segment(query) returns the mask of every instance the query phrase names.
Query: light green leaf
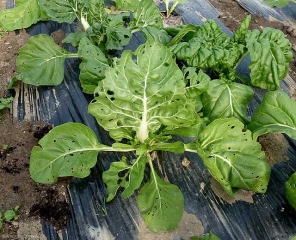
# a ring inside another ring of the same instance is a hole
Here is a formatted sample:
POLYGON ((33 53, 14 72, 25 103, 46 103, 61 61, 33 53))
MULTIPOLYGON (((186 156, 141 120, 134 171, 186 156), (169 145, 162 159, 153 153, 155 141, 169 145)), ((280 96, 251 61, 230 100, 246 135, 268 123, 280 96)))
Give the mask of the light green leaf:
POLYGON ((109 50, 121 50, 123 47, 124 46, 128 44, 131 38, 131 31, 130 29, 120 25, 116 25, 118 26, 108 26, 106 29, 107 38, 106 49, 109 50))
POLYGON ((212 121, 216 119, 221 118, 235 117, 245 123, 248 122, 247 115, 247 107, 249 103, 253 97, 254 91, 248 86, 234 82, 227 83, 221 80, 212 80, 209 84, 207 91, 203 93, 202 97, 203 109, 202 109, 204 116, 210 118, 208 119, 212 121))
POLYGON ((40 35, 34 36, 29 39, 25 46, 20 49, 19 55, 16 61, 17 71, 18 73, 17 78, 28 84, 37 85, 35 86, 44 85, 48 85, 55 86, 61 83, 64 77, 64 62, 66 58, 73 57, 77 57, 77 54, 71 53, 62 48, 55 43, 52 37, 47 35, 41 34, 40 35))
POLYGON ((159 10, 153 0, 142 0, 142 1, 138 3, 136 8, 135 9, 133 14, 133 18, 129 25, 130 28, 145 28, 143 27, 151 26, 160 29, 163 27, 161 15, 159 10))
POLYGON ((127 163, 127 161, 124 157, 120 162, 115 162, 111 163, 110 169, 104 172, 103 173, 103 180, 107 186, 107 191, 108 195, 107 202, 111 201, 115 196, 119 188, 120 187, 125 188, 121 195, 122 197, 127 198, 133 194, 135 190, 139 188, 144 177, 144 172, 147 158, 146 155, 142 155, 135 159, 131 163, 127 163))
POLYGON ((167 45, 170 41, 170 37, 169 36, 165 30, 156 28, 157 27, 148 26, 147 27, 141 28, 141 30, 144 36, 147 41, 154 41, 159 43, 163 45, 167 45))
POLYGON ((250 78, 251 76, 251 84, 258 87, 265 89, 272 90, 278 90, 280 83, 285 77, 288 71, 290 62, 292 60, 293 56, 291 49, 291 44, 289 40, 285 37, 284 33, 280 30, 275 29, 267 27, 263 29, 263 32, 261 33, 257 30, 249 31, 249 34, 247 34, 247 47, 250 53, 251 61, 249 67, 251 70, 250 78))
POLYGON ((159 143, 151 146, 151 150, 156 150, 167 151, 177 153, 184 153, 185 149, 184 148, 184 143, 177 141, 178 142, 168 143, 159 143))
POLYGON ((4 213, 4 217, 6 221, 10 221, 15 219, 17 216, 14 210, 8 210, 4 213))
POLYGON ((108 61, 103 53, 100 48, 92 44, 88 38, 85 37, 80 40, 79 45, 78 56, 82 61, 79 66, 80 70, 80 74, 79 78, 81 83, 82 88, 85 93, 94 94, 95 89, 98 85, 98 82, 104 78, 105 78, 105 70, 108 66, 108 61))
POLYGON ((261 149, 261 145, 253 139, 249 130, 243 131, 245 125, 235 118, 226 118, 224 119, 218 119, 209 124, 198 136, 197 149, 198 153, 202 158, 205 164, 214 178, 220 183, 226 192, 230 195, 234 195, 234 189, 239 188, 254 191, 260 193, 265 193, 270 176, 270 168, 265 159, 265 154, 261 149))
POLYGON ((186 87, 186 94, 188 98, 195 99, 199 96, 204 92, 208 90, 210 81, 211 80, 210 77, 201 70, 200 69, 198 73, 196 73, 196 68, 194 67, 188 67, 184 69, 183 68, 183 72, 187 81, 186 85, 189 87, 186 87))
POLYGON ((40 5, 41 7, 52 20, 62 23, 63 22, 72 23, 76 18, 76 14, 77 10, 75 4, 77 0, 72 1, 64 0, 39 0, 40 5))
POLYGON ((104 128, 109 131, 111 137, 119 141, 124 138, 131 139, 137 138, 140 142, 144 142, 151 134, 155 133, 163 126, 170 130, 181 127, 190 126, 195 122, 196 118, 194 102, 187 99, 185 95, 185 85, 182 72, 178 67, 169 50, 160 44, 147 42, 146 44, 142 45, 133 53, 130 51, 124 51, 120 60, 116 61, 113 68, 107 68, 105 72, 106 78, 100 82, 97 92, 99 96, 89 105, 89 112, 96 117, 99 124, 104 128))
POLYGON ((0 29, 1 31, 1 26, 7 31, 12 31, 18 29, 26 28, 37 22, 41 20, 46 21, 44 20, 48 20, 48 18, 44 12, 41 9, 39 5, 39 1, 37 0, 18 0, 16 3, 16 7, 9 9, 0 10, 0 29))
POLYGON ((139 0, 114 0, 114 1, 116 4, 116 9, 119 10, 127 10, 134 11, 137 6, 139 2, 142 2, 139 0))
POLYGON ((30 173, 31 177, 35 182, 42 183, 52 183, 57 181, 59 177, 72 176, 80 178, 84 178, 90 174, 90 168, 94 167, 97 161, 97 153, 111 148, 98 143, 95 133, 91 129, 84 125, 79 123, 67 123, 62 125, 61 125, 54 128, 44 137, 38 142, 40 146, 35 146, 32 151, 30 159, 30 173))
POLYGON ((177 186, 164 181, 158 177, 153 169, 151 169, 150 180, 142 187, 138 196, 138 206, 141 213, 149 230, 153 232, 165 231, 169 231, 175 229, 178 225, 179 222, 182 217, 184 205, 184 199, 182 194, 180 190, 177 186))
POLYGON ((263 2, 267 5, 272 7, 276 7, 281 8, 286 6, 291 1, 289 0, 263 0, 263 2))
POLYGON ((207 233, 209 234, 205 234, 201 237, 200 238, 196 237, 191 237, 190 240, 220 240, 219 236, 218 238, 214 233, 207 233))
POLYGON ((175 28, 166 28, 166 31, 171 35, 175 36, 174 37, 168 46, 172 46, 177 44, 182 41, 185 36, 191 35, 190 39, 191 38, 192 38, 195 33, 198 29, 200 27, 190 24, 189 24, 185 26, 178 26, 175 28))
POLYGON ((255 112, 248 127, 253 133, 254 139, 261 135, 267 133, 280 132, 286 134, 292 138, 296 139, 296 111, 295 113, 296 106, 296 102, 291 99, 285 92, 281 91, 274 91, 266 93, 261 103, 255 112))
POLYGON ((296 210, 296 173, 292 174, 288 181, 285 184, 286 196, 291 206, 296 210))

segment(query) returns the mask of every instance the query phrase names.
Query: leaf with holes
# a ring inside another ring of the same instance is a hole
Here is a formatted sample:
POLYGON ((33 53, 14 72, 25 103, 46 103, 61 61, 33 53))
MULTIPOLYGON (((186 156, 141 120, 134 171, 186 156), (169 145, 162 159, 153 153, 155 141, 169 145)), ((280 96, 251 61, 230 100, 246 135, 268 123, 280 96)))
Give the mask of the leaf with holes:
POLYGON ((126 158, 124 158, 119 162, 115 162, 111 163, 110 169, 103 173, 103 180, 107 186, 107 191, 108 195, 107 202, 112 200, 115 196, 120 186, 124 189, 121 196, 125 198, 129 197, 133 194, 135 190, 139 188, 142 181, 144 177, 144 172, 146 164, 146 159, 147 161, 146 155, 142 155, 135 159, 130 163, 127 162, 126 158))
POLYGON ((182 217, 184 205, 184 199, 182 194, 180 190, 177 186, 164 181, 157 176, 155 171, 151 168, 150 180, 142 187, 138 196, 138 203, 139 209, 144 219, 146 224, 150 231, 154 232, 165 231, 169 231, 175 229, 178 225, 178 223, 182 217))
POLYGON ((222 80, 212 80, 209 84, 207 91, 203 93, 202 97, 203 109, 202 109, 204 116, 209 118, 212 121, 219 118, 235 117, 242 121, 242 122, 247 123, 248 121, 246 114, 247 114, 247 107, 249 103, 252 99, 255 92, 248 86, 234 82, 228 83, 222 80))
MULTIPOLYGON (((26 28, 39 21, 44 20, 42 21, 48 20, 48 16, 42 11, 39 5, 39 1, 37 0, 20 0, 16 1, 16 7, 9 9, 4 9, 0 11, 0 26, 4 28, 4 30, 8 31, 12 31, 18 29, 26 28)), ((0 30, 1 32, 1 27, 0 30)))
POLYGON ((285 184, 286 196, 291 206, 296 210, 296 173, 294 173, 285 184))
POLYGON ((285 92, 281 91, 275 91, 266 93, 261 103, 255 112, 248 127, 253 133, 254 140, 259 136, 266 133, 271 133, 278 132, 286 134, 292 138, 296 139, 296 111, 295 113, 296 106, 296 102, 289 97, 285 92))
POLYGON ((245 125, 235 118, 216 119, 211 123, 199 134, 197 144, 198 153, 202 158, 205 164, 214 178, 219 182, 228 194, 233 195, 235 189, 239 188, 254 191, 260 193, 265 193, 270 176, 271 169, 265 160, 265 154, 261 149, 261 145, 253 139, 249 130, 243 131, 245 125))
POLYGON ((54 128, 44 137, 38 142, 40 146, 35 146, 32 151, 30 159, 30 173, 31 177, 35 182, 44 183, 52 183, 57 181, 59 176, 60 177, 72 176, 82 178, 88 176, 90 173, 90 168, 94 167, 97 161, 97 156, 98 152, 110 149, 111 148, 98 143, 96 135, 91 129, 84 125, 79 123, 67 123, 62 125, 61 125, 54 128))
POLYGON ((105 69, 109 66, 106 58, 103 52, 98 47, 91 43, 91 41, 85 37, 80 40, 79 44, 78 57, 82 59, 82 61, 79 66, 80 70, 80 74, 79 78, 84 92, 86 93, 93 94, 97 86, 99 81, 105 78, 105 69))
POLYGON ((59 46, 54 42, 53 38, 47 35, 41 34, 40 35, 34 36, 30 38, 26 45, 22 47, 17 58, 16 62, 18 75, 17 74, 17 78, 28 84, 36 85, 37 86, 42 85, 55 86, 61 83, 64 77, 64 62, 66 58, 77 57, 77 54, 72 53, 67 51, 59 46))
POLYGON ((134 53, 130 51, 124 51, 120 59, 114 63, 113 68, 107 68, 105 72, 106 78, 100 82, 96 92, 99 96, 89 105, 89 112, 96 117, 99 124, 107 130, 112 138, 119 141, 124 138, 129 139, 137 138, 140 142, 144 142, 149 136, 157 132, 161 127, 167 130, 183 127, 188 127, 195 123, 197 116, 195 112, 195 102, 185 96, 186 90, 182 72, 176 64, 169 49, 157 43, 148 42, 140 46, 134 53))

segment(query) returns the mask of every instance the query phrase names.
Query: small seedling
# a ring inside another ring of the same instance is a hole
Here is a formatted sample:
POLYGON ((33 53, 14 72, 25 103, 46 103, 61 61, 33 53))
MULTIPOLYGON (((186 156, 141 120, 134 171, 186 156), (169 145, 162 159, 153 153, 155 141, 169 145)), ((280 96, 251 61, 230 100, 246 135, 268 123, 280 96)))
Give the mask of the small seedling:
POLYGON ((16 220, 18 219, 18 215, 16 214, 17 210, 18 212, 19 206, 15 206, 13 209, 7 210, 2 216, 2 213, 0 213, 0 229, 1 231, 4 222, 8 222, 11 221, 16 220))
POLYGON ((176 6, 180 3, 184 3, 188 0, 178 0, 174 1, 172 6, 170 7, 169 8, 169 4, 171 1, 169 0, 165 0, 166 9, 167 17, 169 17, 174 10, 176 6))

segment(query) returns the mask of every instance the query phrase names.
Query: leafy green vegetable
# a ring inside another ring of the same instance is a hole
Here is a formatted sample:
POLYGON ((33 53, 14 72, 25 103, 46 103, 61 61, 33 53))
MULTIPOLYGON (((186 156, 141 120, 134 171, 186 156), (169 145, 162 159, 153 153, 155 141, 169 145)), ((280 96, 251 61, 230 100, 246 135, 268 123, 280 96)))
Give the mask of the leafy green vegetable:
POLYGON ((105 72, 106 78, 100 82, 96 92, 99 96, 89 105, 89 112, 96 117, 99 124, 109 131, 110 136, 120 142, 123 138, 132 139, 136 136, 139 141, 143 143, 149 136, 157 132, 163 126, 170 130, 180 127, 191 126, 197 117, 194 111, 194 101, 186 99, 185 92, 185 85, 182 72, 178 67, 175 62, 170 51, 165 47, 157 43, 147 43, 141 46, 133 53, 130 51, 124 51, 119 61, 115 62, 113 68, 108 68, 105 72))
POLYGON ((254 30, 247 35, 247 47, 250 53, 251 58, 251 62, 249 67, 251 70, 250 76, 252 85, 265 89, 272 90, 277 90, 281 81, 285 78, 289 68, 289 62, 292 60, 293 56, 291 49, 291 44, 282 31, 274 29, 268 27, 263 29, 263 31, 261 34, 258 30, 254 30))
POLYGON ((218 118, 222 118, 235 117, 245 123, 248 122, 246 114, 247 107, 249 103, 253 97, 254 93, 252 89, 248 86, 233 82, 228 83, 222 80, 215 80, 210 82, 208 90, 202 95, 203 111, 204 116, 208 117, 212 121, 218 118))
POLYGON ((294 173, 285 184, 286 194, 286 196, 291 206, 296 210, 296 173, 294 173))
POLYGON ((59 46, 54 42, 53 38, 49 36, 44 34, 39 34, 41 35, 34 36, 29 39, 26 45, 21 48, 19 54, 16 61, 17 69, 18 73, 17 78, 28 84, 32 84, 37 86, 42 85, 57 85, 61 83, 64 77, 64 62, 66 58, 77 57, 77 54, 69 52, 59 46))
MULTIPOLYGON (((0 98, 0 111, 2 110, 5 109, 10 108, 11 104, 11 102, 12 102, 14 98, 13 97, 9 97, 7 98, 0 98)), ((1 111, 0 114, 0 120, 2 117, 1 111)))
POLYGON ((0 31, 6 30, 7 31, 12 31, 18 29, 26 28, 39 21, 44 20, 42 21, 48 20, 48 18, 46 14, 42 11, 39 5, 39 0, 17 0, 16 3, 16 7, 9 9, 0 10, 0 31))
POLYGON ((270 175, 270 168, 265 159, 265 154, 261 149, 261 145, 257 142, 253 140, 250 131, 243 131, 244 126, 240 121, 235 118, 226 118, 224 119, 218 119, 209 124, 198 136, 197 145, 197 152, 202 158, 205 164, 214 178, 219 182, 227 193, 233 196, 235 188, 240 188, 261 193, 265 193, 270 175))
POLYGON ((266 93, 261 103, 255 112, 248 127, 253 133, 255 139, 259 136, 266 133, 279 132, 286 134, 292 138, 296 138, 296 114, 294 110, 296 109, 296 102, 289 98, 289 97, 285 92, 281 91, 275 91, 266 93))
POLYGON ((103 173, 103 180, 108 187, 107 188, 108 196, 107 201, 111 201, 115 196, 120 186, 121 187, 125 188, 121 195, 126 198, 132 195, 136 189, 138 189, 144 177, 144 172, 146 164, 147 159, 145 155, 141 155, 136 159, 133 160, 130 165, 124 157, 120 162, 116 162, 112 163, 110 169, 103 173))
POLYGON ((196 237, 191 237, 190 240, 220 240, 219 236, 218 238, 214 233, 207 233, 209 234, 205 234, 201 237, 200 238, 196 237))
POLYGON ((164 181, 158 177, 153 168, 151 168, 150 180, 141 188, 138 198, 138 206, 147 226, 152 232, 167 231, 172 230, 178 226, 178 223, 182 217, 183 213, 184 203, 184 199, 182 194, 178 187, 174 185, 164 181))
POLYGON ((186 0, 174 0, 173 4, 170 8, 169 6, 170 0, 165 0, 166 9, 167 17, 173 12, 175 8, 179 3, 184 3, 188 1, 186 0))
POLYGON ((77 123, 65 123, 65 124, 58 126, 53 129, 43 138, 38 142, 41 147, 37 146, 33 148, 30 159, 30 175, 33 180, 40 183, 51 183, 56 182, 58 177, 71 176, 82 178, 88 176, 90 173, 90 169, 96 164, 98 152, 109 149, 111 148, 98 143, 97 138, 93 131, 83 124, 77 123))
POLYGON ((5 212, 3 216, 1 212, 0 215, 0 231, 1 229, 4 221, 8 222, 13 220, 17 220, 18 218, 17 213, 16 215, 17 210, 18 212, 19 206, 17 206, 12 209, 10 209, 6 211, 5 212))
POLYGON ((286 6, 290 1, 291 0, 263 0, 263 2, 267 5, 272 7, 276 7, 281 8, 286 6))

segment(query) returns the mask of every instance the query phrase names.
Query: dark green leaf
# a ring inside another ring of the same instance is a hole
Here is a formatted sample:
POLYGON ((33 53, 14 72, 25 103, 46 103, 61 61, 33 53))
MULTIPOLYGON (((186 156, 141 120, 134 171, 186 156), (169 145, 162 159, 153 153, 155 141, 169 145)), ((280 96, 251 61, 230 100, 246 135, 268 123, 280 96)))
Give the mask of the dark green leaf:
POLYGON ((291 206, 296 210, 296 173, 292 174, 288 181, 285 184, 286 196, 291 206))
POLYGON ((255 112, 248 127, 253 133, 255 139, 259 136, 266 133, 279 132, 284 133, 288 135, 292 138, 296 139, 296 111, 295 113, 296 106, 296 102, 289 97, 285 92, 281 91, 275 91, 266 93, 261 103, 255 112))
POLYGON ((91 43, 89 39, 85 37, 86 38, 82 38, 79 44, 78 57, 82 59, 82 61, 79 66, 80 70, 80 74, 79 78, 84 92, 86 93, 93 94, 97 86, 99 81, 105 78, 105 69, 109 66, 106 58, 103 52, 96 46, 91 43))
POLYGON ((228 194, 233 195, 234 193, 234 189, 240 188, 253 191, 260 193, 265 193, 270 176, 270 168, 265 159, 265 153, 261 150, 261 146, 257 141, 253 140, 250 131, 243 131, 244 126, 240 121, 235 118, 226 118, 224 119, 218 119, 209 124, 198 136, 197 149, 198 153, 202 158, 205 164, 214 178, 219 182, 228 194))
POLYGON ((107 201, 111 201, 115 196, 120 186, 124 189, 121 195, 125 198, 129 197, 133 194, 135 190, 139 188, 142 181, 144 177, 144 172, 147 158, 146 155, 141 155, 130 164, 129 165, 124 157, 120 162, 113 162, 108 170, 103 173, 103 181, 106 183, 108 196, 107 201))
POLYGON ((138 196, 138 206, 141 213, 149 230, 153 232, 165 231, 169 231, 175 229, 178 225, 178 223, 182 217, 184 205, 184 200, 183 196, 181 192, 177 186, 164 181, 157 176, 153 169, 151 169, 150 180, 142 187, 138 196))
POLYGON ((248 31, 251 19, 251 15, 248 15, 242 22, 238 30, 237 29, 232 37, 232 40, 238 43, 242 43, 245 44, 246 39, 246 35, 248 31))
POLYGON ((87 36, 87 33, 84 31, 77 31, 74 33, 70 33, 66 38, 61 41, 64 43, 69 43, 73 46, 76 47, 78 46, 81 39, 87 36))
POLYGON ((38 142, 40 146, 35 146, 32 151, 30 159, 30 175, 35 182, 44 183, 52 183, 57 181, 58 177, 72 176, 80 178, 84 178, 90 174, 90 168, 94 167, 97 161, 97 156, 98 152, 111 148, 98 143, 96 135, 91 129, 84 125, 79 123, 67 123, 62 125, 61 125, 54 128, 44 137, 38 142))
POLYGON ((210 82, 208 90, 202 95, 203 111, 204 116, 209 118, 212 121, 216 119, 221 118, 235 117, 245 123, 249 122, 248 121, 247 116, 247 107, 252 98, 253 98, 254 92, 251 88, 245 85, 234 82, 227 83, 227 82, 220 80, 214 80, 210 82))
POLYGON ((28 84, 37 85, 35 86, 44 85, 51 85, 55 86, 61 83, 64 77, 64 62, 66 58, 73 57, 77 57, 77 55, 69 52, 59 46, 54 42, 53 38, 47 35, 42 34, 34 36, 29 39, 25 46, 20 49, 19 55, 16 60, 17 70, 18 73, 17 78, 28 84))
POLYGON ((292 60, 293 56, 291 49, 291 44, 289 40, 285 37, 284 33, 280 30, 274 29, 268 27, 263 29, 263 32, 261 33, 257 30, 250 31, 247 37, 247 47, 250 53, 251 61, 249 67, 251 70, 250 78, 251 76, 251 84, 258 87, 265 89, 272 90, 278 90, 280 83, 285 77, 288 71, 290 62, 292 60))
MULTIPOLYGON (((167 28, 166 31, 171 34, 173 34, 174 37, 168 46, 172 46, 176 44, 177 44, 182 41, 185 36, 187 36, 191 35, 190 39, 193 37, 192 35, 195 34, 199 27, 198 27, 194 25, 190 24, 183 27, 183 26, 178 27, 174 29, 172 28, 167 28)), ((188 38, 187 40, 189 40, 188 38)))

